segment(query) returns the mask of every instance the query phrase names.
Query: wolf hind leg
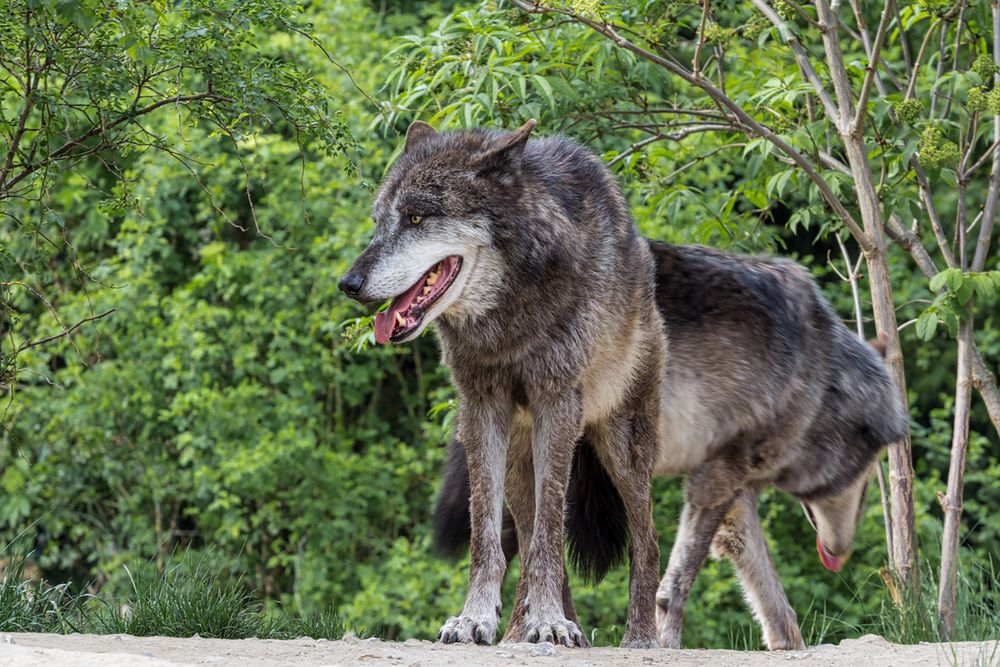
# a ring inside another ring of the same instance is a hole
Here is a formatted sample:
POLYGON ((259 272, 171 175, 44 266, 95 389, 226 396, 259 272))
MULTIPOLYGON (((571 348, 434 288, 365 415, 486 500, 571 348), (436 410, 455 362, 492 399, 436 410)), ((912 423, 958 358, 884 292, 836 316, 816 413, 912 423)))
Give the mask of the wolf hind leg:
POLYGON ((638 409, 631 419, 618 419, 616 424, 594 429, 596 447, 603 464, 622 500, 630 533, 629 552, 629 602, 626 629, 621 642, 623 648, 658 648, 655 612, 655 604, 659 571, 659 549, 656 529, 652 517, 651 483, 652 467, 658 444, 655 416, 638 409))
POLYGON ((737 497, 716 533, 712 546, 713 553, 719 557, 727 557, 733 562, 747 600, 763 631, 765 642, 769 650, 802 650, 804 646, 796 615, 787 599, 766 542, 758 514, 756 490, 744 489, 737 497))
MULTIPOLYGON (((535 483, 531 445, 531 418, 521 414, 514 422, 511 433, 511 442, 508 460, 505 489, 507 505, 513 518, 517 539, 510 541, 518 545, 527 545, 531 543, 535 511, 534 497, 535 483)), ((525 602, 527 592, 522 553, 522 574, 516 585, 515 602, 503 637, 502 642, 520 642, 525 634, 525 602)), ((562 600, 566 618, 580 626, 572 600, 567 573, 564 566, 562 589, 562 600)), ((584 636, 580 646, 589 646, 584 636)), ((512 552, 507 555, 510 561, 516 552, 512 552)))
POLYGON ((724 462, 718 470, 717 464, 710 462, 702 466, 689 476, 685 486, 685 503, 667 568, 656 595, 656 613, 658 637, 661 648, 679 648, 683 623, 683 607, 698 572, 707 555, 713 539, 723 519, 728 512, 739 489, 735 484, 727 488, 718 483, 727 476, 724 462), (711 505, 704 504, 709 497, 713 501, 711 505), (715 494, 709 494, 710 487, 714 488, 715 494))

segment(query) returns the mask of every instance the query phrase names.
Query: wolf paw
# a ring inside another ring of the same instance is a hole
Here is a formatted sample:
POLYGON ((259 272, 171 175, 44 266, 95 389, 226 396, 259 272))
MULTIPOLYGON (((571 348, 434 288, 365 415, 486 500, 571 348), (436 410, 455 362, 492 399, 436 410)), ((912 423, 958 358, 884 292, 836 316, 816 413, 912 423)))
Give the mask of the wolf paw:
POLYGON ((656 611, 656 622, 659 646, 663 648, 680 649, 682 617, 675 609, 671 609, 669 594, 664 591, 659 591, 656 597, 657 606, 656 611))
POLYGON ((569 647, 583 647, 585 640, 579 628, 574 622, 565 619, 552 622, 533 622, 529 621, 525 623, 525 641, 533 643, 548 642, 569 647))
POLYGON ((449 618, 438 633, 438 639, 445 644, 460 643, 473 643, 485 645, 489 645, 493 642, 497 627, 497 621, 490 619, 477 619, 467 616, 449 618))
POLYGON ((659 642, 655 639, 650 639, 628 638, 626 637, 621 640, 620 646, 621 648, 632 649, 652 649, 659 648, 659 642))

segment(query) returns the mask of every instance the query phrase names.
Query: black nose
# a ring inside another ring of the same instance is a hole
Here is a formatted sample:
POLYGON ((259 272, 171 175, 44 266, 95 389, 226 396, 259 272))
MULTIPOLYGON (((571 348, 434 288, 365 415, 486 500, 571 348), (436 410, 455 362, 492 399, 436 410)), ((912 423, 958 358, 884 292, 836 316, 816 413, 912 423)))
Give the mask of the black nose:
POLYGON ((339 289, 350 296, 355 296, 360 290, 364 282, 364 278, 360 273, 350 272, 343 276, 338 285, 339 289))

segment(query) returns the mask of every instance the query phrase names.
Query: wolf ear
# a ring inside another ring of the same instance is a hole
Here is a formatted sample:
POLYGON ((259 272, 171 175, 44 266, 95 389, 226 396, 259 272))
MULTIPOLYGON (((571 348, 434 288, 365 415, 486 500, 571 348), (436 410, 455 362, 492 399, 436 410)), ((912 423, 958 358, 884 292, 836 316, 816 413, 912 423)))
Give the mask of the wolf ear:
POLYGON ((532 118, 519 128, 503 137, 498 144, 478 156, 477 163, 484 171, 498 171, 518 165, 525 146, 533 128, 537 122, 532 118))
POLYGON ((412 150, 421 144, 438 135, 437 131, 427 123, 419 120, 411 123, 407 129, 404 147, 404 153, 412 150))

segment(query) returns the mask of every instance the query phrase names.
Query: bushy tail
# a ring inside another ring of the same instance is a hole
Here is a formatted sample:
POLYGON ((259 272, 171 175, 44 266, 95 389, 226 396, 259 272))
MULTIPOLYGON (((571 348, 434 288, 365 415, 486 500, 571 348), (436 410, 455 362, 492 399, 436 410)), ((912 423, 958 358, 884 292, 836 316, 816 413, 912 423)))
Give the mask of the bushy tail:
POLYGON ((606 573, 623 562, 628 541, 627 523, 624 504, 610 477, 601 463, 593 446, 582 438, 575 450, 572 472, 567 494, 566 534, 570 559, 573 566, 585 579, 595 582, 600 581, 606 573))
MULTIPOLYGON (((566 534, 570 560, 574 568, 588 580, 599 581, 608 571, 622 563, 628 539, 624 503, 589 442, 581 439, 575 451, 570 482, 567 492, 566 534)), ((433 542, 438 555, 450 558, 460 557, 468 547, 471 531, 469 508, 470 489, 467 464, 464 447, 454 438, 449 445, 441 491, 438 497, 433 522, 433 542)), ((506 558, 509 562, 519 549, 512 516, 505 510, 503 520, 502 544, 506 558)))

